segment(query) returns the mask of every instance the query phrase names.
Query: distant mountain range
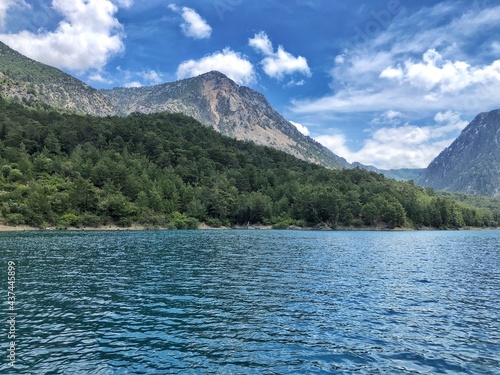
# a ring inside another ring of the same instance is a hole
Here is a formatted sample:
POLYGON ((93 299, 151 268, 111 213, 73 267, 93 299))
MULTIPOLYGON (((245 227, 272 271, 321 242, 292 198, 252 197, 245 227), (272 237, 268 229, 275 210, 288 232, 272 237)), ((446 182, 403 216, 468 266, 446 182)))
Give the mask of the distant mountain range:
POLYGON ((477 116, 454 143, 440 154, 426 169, 411 169, 383 170, 357 163, 351 164, 311 138, 302 134, 273 108, 263 95, 249 88, 237 84, 221 73, 213 71, 196 77, 149 87, 129 88, 117 88, 110 90, 97 90, 58 69, 40 63, 26 57, 0 42, 0 94, 8 98, 72 112, 101 116, 116 115, 124 116, 134 112, 153 113, 162 111, 183 113, 227 136, 274 148, 288 153, 298 158, 334 169, 353 168, 357 167, 375 172, 397 180, 415 180, 418 184, 441 190, 460 191, 469 193, 496 196, 500 196, 500 157, 499 138, 500 110, 477 116))
POLYGON ((432 161, 419 178, 416 179, 416 183, 422 186, 428 186, 440 190, 463 192, 471 194, 500 197, 500 109, 480 114, 464 129, 459 137, 454 142, 432 161))
POLYGON ((373 166, 369 165, 365 165, 355 162, 351 164, 351 168, 359 168, 384 175, 385 177, 401 181, 415 180, 423 173, 424 169, 422 168, 414 168, 392 169, 386 170, 377 168, 373 166))

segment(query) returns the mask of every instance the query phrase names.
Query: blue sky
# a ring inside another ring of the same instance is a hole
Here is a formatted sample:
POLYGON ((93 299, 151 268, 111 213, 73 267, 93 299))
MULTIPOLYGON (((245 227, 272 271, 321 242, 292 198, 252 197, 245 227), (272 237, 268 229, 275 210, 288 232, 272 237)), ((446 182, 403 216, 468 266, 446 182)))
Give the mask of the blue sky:
POLYGON ((262 92, 274 107, 301 130, 351 162, 357 161, 383 168, 424 167, 459 135, 461 131, 478 113, 500 108, 500 5, 494 0, 458 1, 405 0, 291 0, 287 1, 211 0, 144 1, 127 0, 2 0, 0 4, 0 40, 27 56, 64 70, 96 88, 158 84, 192 76, 211 70, 220 70, 238 83, 262 92))

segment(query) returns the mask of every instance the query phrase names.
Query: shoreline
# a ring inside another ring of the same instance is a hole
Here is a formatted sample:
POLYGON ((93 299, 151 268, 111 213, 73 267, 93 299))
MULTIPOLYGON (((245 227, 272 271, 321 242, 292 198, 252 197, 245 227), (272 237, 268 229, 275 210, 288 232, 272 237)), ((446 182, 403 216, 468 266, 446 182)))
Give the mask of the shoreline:
MULTIPOLYGON (((196 230, 285 230, 310 231, 385 231, 389 232, 426 231, 447 231, 488 230, 500 230, 500 228, 467 227, 455 229, 440 229, 429 227, 423 227, 418 229, 412 228, 392 228, 394 229, 379 227, 350 227, 340 226, 334 229, 326 227, 301 227, 291 226, 285 229, 273 229, 271 225, 238 225, 231 227, 211 227, 202 222, 196 230)), ((108 225, 97 227, 69 227, 65 228, 51 227, 40 228, 25 225, 11 226, 0 223, 0 232, 44 231, 136 231, 159 230, 173 230, 169 228, 135 224, 128 227, 122 227, 115 225, 108 225)))

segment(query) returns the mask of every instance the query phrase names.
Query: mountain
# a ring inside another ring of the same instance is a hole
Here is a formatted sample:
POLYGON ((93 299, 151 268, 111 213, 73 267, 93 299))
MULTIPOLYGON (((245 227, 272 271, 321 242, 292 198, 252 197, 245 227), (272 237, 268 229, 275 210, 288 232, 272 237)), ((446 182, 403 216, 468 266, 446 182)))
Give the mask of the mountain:
POLYGON ((59 70, 26 57, 0 42, 0 94, 8 98, 26 102, 38 102, 42 104, 72 112, 102 116, 113 115, 115 111, 108 99, 95 89, 75 78, 59 70))
POLYGON ((341 169, 358 167, 383 174, 387 177, 400 180, 415 179, 416 183, 437 189, 495 196, 500 196, 500 150, 498 144, 499 138, 500 110, 481 114, 467 127, 456 141, 439 155, 419 177, 420 170, 382 170, 356 163, 351 164, 311 138, 302 134, 276 111, 272 107, 263 95, 249 88, 237 84, 221 73, 213 71, 196 77, 155 86, 135 88, 120 88, 99 91, 60 70, 35 61, 26 57, 0 42, 0 96, 23 102, 37 103, 70 112, 100 116, 125 115, 135 112, 147 113, 162 112, 180 112, 196 119, 204 125, 233 138, 271 147, 288 153, 298 158, 334 169, 341 169))
POLYGON ((480 114, 467 126, 453 143, 435 158, 416 181, 419 185, 440 190, 463 192, 471 194, 500 197, 500 109, 480 114))
POLYGON ((42 106, 47 106, 71 112, 101 116, 114 115, 126 115, 134 112, 149 113, 164 112, 183 113, 196 119, 206 126, 211 127, 224 135, 281 150, 301 159, 335 169, 350 168, 349 163, 309 137, 305 136, 273 109, 263 95, 249 88, 239 86, 220 72, 210 72, 194 78, 149 87, 133 88, 119 88, 99 91, 60 70, 35 61, 26 57, 0 42, 0 95, 23 102, 38 103, 42 106))
POLYGON ((403 181, 416 180, 422 173, 425 169, 413 168, 404 168, 400 169, 379 170, 385 177, 399 181, 403 181))
POLYGON ((313 139, 302 134, 289 122, 282 117, 269 103, 263 95, 247 87, 240 86, 220 72, 213 71, 196 77, 149 87, 129 88, 116 88, 112 90, 104 90, 100 92, 109 99, 120 115, 126 115, 136 111, 146 114, 160 112, 182 113, 192 117, 199 121, 204 125, 212 128, 224 135, 240 140, 245 140, 284 151, 301 159, 335 169, 348 168, 349 164, 346 160, 336 155, 313 139))
POLYGON ((415 168, 391 169, 387 170, 379 169, 371 165, 364 165, 355 161, 352 165, 353 168, 360 168, 369 171, 377 173, 382 174, 387 178, 394 179, 398 181, 402 181, 415 180, 421 175, 424 169, 415 168))

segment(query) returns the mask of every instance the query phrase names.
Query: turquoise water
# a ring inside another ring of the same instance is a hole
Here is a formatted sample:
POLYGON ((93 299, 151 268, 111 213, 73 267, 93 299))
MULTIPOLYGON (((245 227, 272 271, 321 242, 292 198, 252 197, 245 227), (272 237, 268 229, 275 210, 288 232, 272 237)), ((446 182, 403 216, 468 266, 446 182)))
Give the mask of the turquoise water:
POLYGON ((0 338, 3 356, 0 360, 0 372, 9 374, 8 341, 7 263, 14 260, 16 266, 16 372, 31 374, 416 374, 499 374, 500 359, 500 231, 423 232, 205 231, 71 232, 36 232, 0 233, 2 295, 0 338))

